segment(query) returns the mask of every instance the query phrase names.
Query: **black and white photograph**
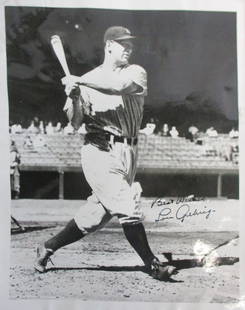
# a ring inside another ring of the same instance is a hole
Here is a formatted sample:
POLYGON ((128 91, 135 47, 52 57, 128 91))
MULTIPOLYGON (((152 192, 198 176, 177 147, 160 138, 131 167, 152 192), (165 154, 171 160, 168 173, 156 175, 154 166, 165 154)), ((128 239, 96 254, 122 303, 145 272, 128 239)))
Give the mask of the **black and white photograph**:
POLYGON ((186 1, 186 6, 161 8, 157 5, 142 6, 136 1, 121 7, 77 1, 71 4, 67 1, 9 1, 3 5, 3 65, 2 89, 6 91, 2 99, 5 113, 1 125, 4 129, 3 156, 7 156, 1 177, 7 185, 4 189, 6 197, 1 204, 5 209, 5 224, 9 227, 4 236, 8 254, 2 261, 7 277, 5 298, 14 303, 23 301, 46 302, 42 309, 55 309, 55 302, 74 302, 97 302, 95 308, 107 308, 111 302, 120 305, 168 305, 177 309, 179 304, 212 307, 243 309, 244 305, 241 282, 241 196, 241 102, 239 56, 241 15, 237 9, 193 8, 189 5, 195 1, 186 1))

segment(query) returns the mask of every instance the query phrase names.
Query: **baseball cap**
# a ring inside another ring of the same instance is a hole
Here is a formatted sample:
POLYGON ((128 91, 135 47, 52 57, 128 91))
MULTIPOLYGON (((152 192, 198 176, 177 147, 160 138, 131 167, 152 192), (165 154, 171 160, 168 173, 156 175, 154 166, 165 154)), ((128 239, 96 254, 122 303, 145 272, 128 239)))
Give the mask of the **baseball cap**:
POLYGON ((124 27, 120 26, 112 26, 107 29, 104 35, 104 42, 106 42, 108 40, 118 40, 133 39, 137 37, 133 36, 132 37, 130 30, 124 27))

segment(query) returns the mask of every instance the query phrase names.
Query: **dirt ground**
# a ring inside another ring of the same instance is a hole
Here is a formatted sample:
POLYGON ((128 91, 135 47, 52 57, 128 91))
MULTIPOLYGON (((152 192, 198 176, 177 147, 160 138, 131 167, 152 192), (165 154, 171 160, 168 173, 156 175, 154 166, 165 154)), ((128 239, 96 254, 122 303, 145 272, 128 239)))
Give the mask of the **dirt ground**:
MULTIPOLYGON (((56 252, 52 259, 54 266, 50 263, 48 273, 40 274, 34 271, 33 266, 36 245, 41 243, 59 231, 65 225, 65 216, 58 220, 62 209, 52 208, 51 221, 47 221, 47 215, 51 209, 47 208, 43 215, 36 209, 36 221, 33 220, 33 214, 29 211, 33 209, 33 201, 20 201, 13 204, 13 213, 18 215, 18 220, 22 216, 21 224, 27 229, 24 233, 13 233, 11 237, 10 288, 9 293, 11 299, 70 299, 111 301, 182 302, 239 303, 239 282, 238 241, 237 237, 238 233, 233 226, 218 231, 199 229, 192 231, 188 229, 182 229, 178 226, 168 229, 166 224, 162 229, 147 221, 146 225, 149 242, 154 252, 161 260, 166 261, 162 253, 170 251, 173 255, 173 263, 178 269, 179 273, 167 282, 161 282, 154 279, 144 272, 142 263, 127 242, 119 225, 113 222, 100 231, 87 236, 82 240, 63 248, 56 252), (222 250, 217 265, 210 268, 197 266, 197 257, 194 250, 198 240, 212 249, 217 247, 222 250), (235 240, 236 244, 227 252, 225 244, 231 240, 235 240)), ((44 206, 46 202, 37 201, 37 205, 44 206)), ((76 207, 77 202, 73 202, 72 212, 76 207)), ((52 206, 60 203, 52 201, 52 206)), ((70 215, 67 210, 67 219, 70 215)))

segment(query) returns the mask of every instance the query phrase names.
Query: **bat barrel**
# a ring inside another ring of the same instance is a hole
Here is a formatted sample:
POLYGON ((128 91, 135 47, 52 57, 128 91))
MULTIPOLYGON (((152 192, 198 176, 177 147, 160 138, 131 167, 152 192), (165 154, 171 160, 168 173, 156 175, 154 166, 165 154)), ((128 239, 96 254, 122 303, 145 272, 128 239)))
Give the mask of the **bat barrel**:
POLYGON ((58 35, 54 35, 52 36, 51 37, 51 44, 56 55, 67 77, 70 73, 67 63, 63 46, 62 42, 59 36, 58 35))

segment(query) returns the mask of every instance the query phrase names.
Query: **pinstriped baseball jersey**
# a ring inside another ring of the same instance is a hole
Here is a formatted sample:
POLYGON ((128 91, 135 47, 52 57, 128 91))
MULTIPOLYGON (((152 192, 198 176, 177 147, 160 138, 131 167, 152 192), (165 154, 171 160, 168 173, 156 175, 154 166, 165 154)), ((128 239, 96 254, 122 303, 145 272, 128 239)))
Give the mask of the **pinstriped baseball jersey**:
MULTIPOLYGON (((110 94, 106 94, 91 88, 84 86, 80 86, 81 91, 81 95, 83 99, 86 112, 86 119, 85 117, 86 128, 88 135, 92 133, 100 135, 106 132, 119 136, 132 137, 137 137, 141 124, 143 115, 144 97, 147 93, 147 75, 145 70, 139 65, 128 65, 126 66, 117 68, 111 73, 110 71, 110 76, 118 75, 121 81, 125 82, 132 81, 140 87, 140 92, 131 94, 114 95, 110 94)), ((101 76, 101 78, 107 78, 105 69, 104 71, 101 66, 88 73, 101 76)), ((96 142, 100 143, 101 138, 96 142)))

